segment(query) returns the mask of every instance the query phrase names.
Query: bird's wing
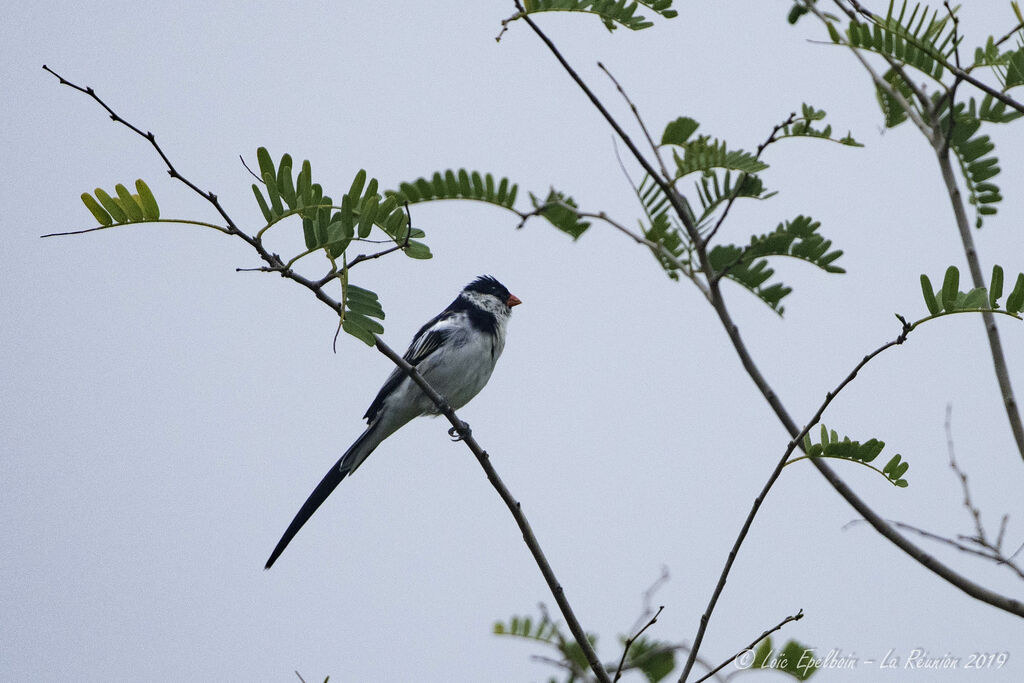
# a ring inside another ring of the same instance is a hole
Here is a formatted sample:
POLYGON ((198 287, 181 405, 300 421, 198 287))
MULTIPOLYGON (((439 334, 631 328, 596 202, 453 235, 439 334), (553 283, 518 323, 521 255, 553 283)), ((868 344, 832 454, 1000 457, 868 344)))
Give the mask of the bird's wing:
MULTIPOLYGON (((440 348, 452 335, 457 325, 456 317, 458 313, 448 309, 429 321, 418 331, 403 358, 412 365, 416 366, 440 348)), ((390 375, 367 410, 364 416, 367 421, 372 422, 383 406, 385 400, 398 386, 405 377, 405 373, 400 368, 396 368, 390 375)))

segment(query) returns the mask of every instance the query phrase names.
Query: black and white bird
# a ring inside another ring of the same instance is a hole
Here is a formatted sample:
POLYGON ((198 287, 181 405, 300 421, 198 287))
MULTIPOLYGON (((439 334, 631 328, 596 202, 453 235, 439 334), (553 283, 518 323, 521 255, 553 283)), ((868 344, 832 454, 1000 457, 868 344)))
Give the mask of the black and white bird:
MULTIPOLYGON (((492 276, 481 276, 466 286, 449 306, 416 333, 404 357, 455 410, 464 406, 486 385, 503 350, 511 308, 522 302, 492 276)), ((404 372, 397 368, 390 375, 364 415, 369 425, 326 475, 301 508, 268 559, 265 568, 269 569, 299 530, 345 477, 355 471, 380 443, 415 417, 427 414, 438 415, 437 407, 404 372)))

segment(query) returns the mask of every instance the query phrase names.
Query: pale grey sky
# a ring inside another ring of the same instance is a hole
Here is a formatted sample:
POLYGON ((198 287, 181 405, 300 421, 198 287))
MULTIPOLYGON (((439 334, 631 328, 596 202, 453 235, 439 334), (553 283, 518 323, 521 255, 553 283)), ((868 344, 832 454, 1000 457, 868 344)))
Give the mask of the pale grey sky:
MULTIPOLYGON (((196 680, 306 681, 539 681, 556 672, 529 658, 542 648, 491 634, 492 623, 554 604, 508 513, 464 446, 449 443, 442 421, 420 419, 394 436, 320 510, 269 573, 262 564, 310 489, 362 429, 360 417, 391 368, 387 360, 347 336, 331 351, 335 320, 307 291, 277 277, 234 270, 260 264, 241 242, 191 226, 139 226, 44 241, 39 234, 91 226, 79 193, 145 178, 169 217, 216 219, 208 205, 169 179, 151 148, 41 69, 42 63, 95 90, 130 121, 154 133, 183 174, 218 194, 232 216, 253 231, 261 222, 239 154, 252 161, 259 145, 311 160, 315 177, 338 197, 362 167, 388 187, 440 169, 464 167, 510 176, 525 194, 555 187, 634 226, 639 211, 617 164, 611 132, 523 23, 493 41, 512 3, 274 3, 44 3, 10 5, 0 29, 4 93, 0 155, 9 167, 0 194, 2 378, 0 385, 0 544, 0 679, 41 681, 196 680)), ((489 206, 444 202, 412 208, 436 257, 428 262, 393 257, 355 268, 356 283, 378 291, 387 312, 385 339, 403 350, 413 332, 479 273, 493 273, 524 301, 511 320, 508 346, 487 389, 461 412, 522 504, 585 628, 599 635, 599 655, 610 662, 641 608, 641 594, 666 566, 672 577, 654 599, 666 609, 648 636, 673 642, 691 639, 741 520, 789 440, 740 366, 712 312, 693 287, 668 281, 647 252, 604 225, 574 242, 538 221, 516 232, 516 217, 489 206)), ((933 157, 917 131, 908 126, 884 133, 867 77, 847 52, 807 41, 824 37, 813 21, 787 26, 788 2, 677 2, 681 17, 642 32, 609 35, 595 18, 560 14, 538 18, 603 99, 627 123, 628 111, 595 63, 601 59, 628 90, 654 131, 684 114, 736 147, 752 149, 802 101, 826 109, 836 130, 852 130, 865 149, 801 140, 770 147, 765 182, 781 194, 768 202, 737 205, 721 237, 740 242, 802 212, 818 219, 849 273, 830 276, 799 262, 776 266, 793 291, 782 320, 738 287, 726 288, 734 315, 757 361, 792 413, 803 420, 863 355, 899 333, 893 313, 923 316, 917 276, 965 263, 933 157)), ((856 514, 806 462, 786 470, 753 526, 707 634, 701 656, 717 663, 790 613, 807 615, 777 636, 869 660, 922 648, 933 655, 1010 652, 1006 668, 976 673, 881 672, 876 665, 818 675, 820 681, 1021 680, 1021 620, 981 605, 927 572, 865 526, 844 527, 856 514)), ((825 415, 825 423, 857 438, 879 437, 911 463, 909 489, 899 491, 862 467, 837 465, 844 478, 883 515, 951 535, 972 530, 946 457, 944 409, 951 402, 957 451, 991 530, 1009 512, 1008 546, 1024 543, 1023 472, 1001 409, 980 319, 961 316, 931 324, 869 366, 825 415)), ((976 236, 983 265, 1024 271, 1022 127, 995 130, 1005 202, 976 236)), ((1023 593, 1009 571, 925 545, 967 575, 1008 595, 1023 593)), ((971 48, 1013 21, 1003 2, 963 10, 971 48)), ((1024 396, 1024 325, 999 322, 1018 397, 1024 396)), ((283 255, 299 250, 299 228, 279 227, 271 245, 283 255)))

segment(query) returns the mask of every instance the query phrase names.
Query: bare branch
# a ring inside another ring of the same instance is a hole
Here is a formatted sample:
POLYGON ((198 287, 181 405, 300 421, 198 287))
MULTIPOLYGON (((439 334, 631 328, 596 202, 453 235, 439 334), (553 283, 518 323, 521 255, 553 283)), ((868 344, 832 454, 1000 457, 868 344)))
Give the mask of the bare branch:
POLYGON ((623 671, 623 667, 629 651, 635 641, 650 627, 657 622, 658 617, 665 607, 660 605, 656 612, 644 626, 631 637, 625 641, 623 651, 614 677, 613 682, 619 681, 623 671))
POLYGON ((751 644, 744 648, 699 679, 694 683, 703 683, 744 653, 751 650, 766 637, 779 630, 789 622, 799 620, 803 618, 803 613, 801 608, 797 614, 789 616, 785 618, 775 626, 765 631, 751 642, 751 644))
POLYGON ((669 572, 667 566, 662 566, 659 576, 642 594, 642 611, 630 631, 637 631, 654 612, 651 602, 653 597, 670 578, 669 572))
POLYGON ((641 129, 652 151, 652 153, 658 163, 663 176, 667 180, 671 180, 671 176, 668 171, 659 152, 658 146, 653 139, 640 114, 638 109, 620 84, 606 67, 600 62, 596 63, 600 69, 605 72, 629 106, 641 129))

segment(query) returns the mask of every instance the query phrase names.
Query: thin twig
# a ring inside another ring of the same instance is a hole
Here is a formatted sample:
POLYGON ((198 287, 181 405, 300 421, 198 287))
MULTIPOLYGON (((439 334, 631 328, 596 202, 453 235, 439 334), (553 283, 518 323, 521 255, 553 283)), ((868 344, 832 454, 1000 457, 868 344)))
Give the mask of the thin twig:
POLYGON ((642 626, 654 611, 651 602, 653 597, 670 578, 669 572, 667 566, 662 566, 659 577, 646 589, 642 595, 642 611, 630 631, 636 631, 642 626))
POLYGON ((260 183, 265 185, 265 181, 259 176, 250 168, 245 160, 243 155, 239 154, 239 158, 242 164, 247 171, 260 183))
POLYGON ((649 628, 656 623, 658 617, 664 609, 663 605, 658 608, 656 612, 644 626, 632 636, 625 641, 623 651, 614 676, 613 683, 620 680, 628 653, 634 642, 649 628))
POLYGON ((775 626, 765 631, 751 642, 746 648, 744 648, 699 679, 694 683, 702 683, 713 676, 722 669, 746 652, 751 651, 758 643, 790 622, 802 619, 804 615, 801 608, 797 614, 789 616, 785 618, 775 626))
MULTIPOLYGON (((992 546, 978 538, 961 536, 959 541, 898 520, 887 520, 896 528, 913 533, 927 539, 947 545, 959 551, 976 556, 1007 567, 1024 580, 1024 571, 1013 562, 1011 558, 1006 558, 992 546), (966 545, 962 541, 967 541, 978 545, 981 549, 966 545)), ((861 519, 851 521, 844 525, 843 529, 866 521, 861 519)))
POLYGON ((597 65, 611 80, 630 108, 651 149, 653 156, 657 161, 663 176, 666 180, 670 180, 672 176, 669 173, 660 154, 658 146, 654 141, 637 107, 611 72, 606 68, 602 62, 598 62, 597 65))
POLYGON ((146 220, 118 223, 114 223, 110 225, 103 225, 81 230, 52 233, 41 235, 40 238, 77 235, 115 228, 134 225, 157 223, 169 223, 195 225, 210 228, 226 234, 231 234, 229 230, 221 226, 198 221, 179 219, 146 219, 146 220))
POLYGON ((950 467, 956 475, 960 484, 963 496, 963 504, 971 515, 978 538, 986 538, 979 510, 973 504, 970 494, 967 475, 959 466, 955 454, 954 440, 952 434, 952 403, 947 403, 944 423, 947 445, 947 451, 950 467))

